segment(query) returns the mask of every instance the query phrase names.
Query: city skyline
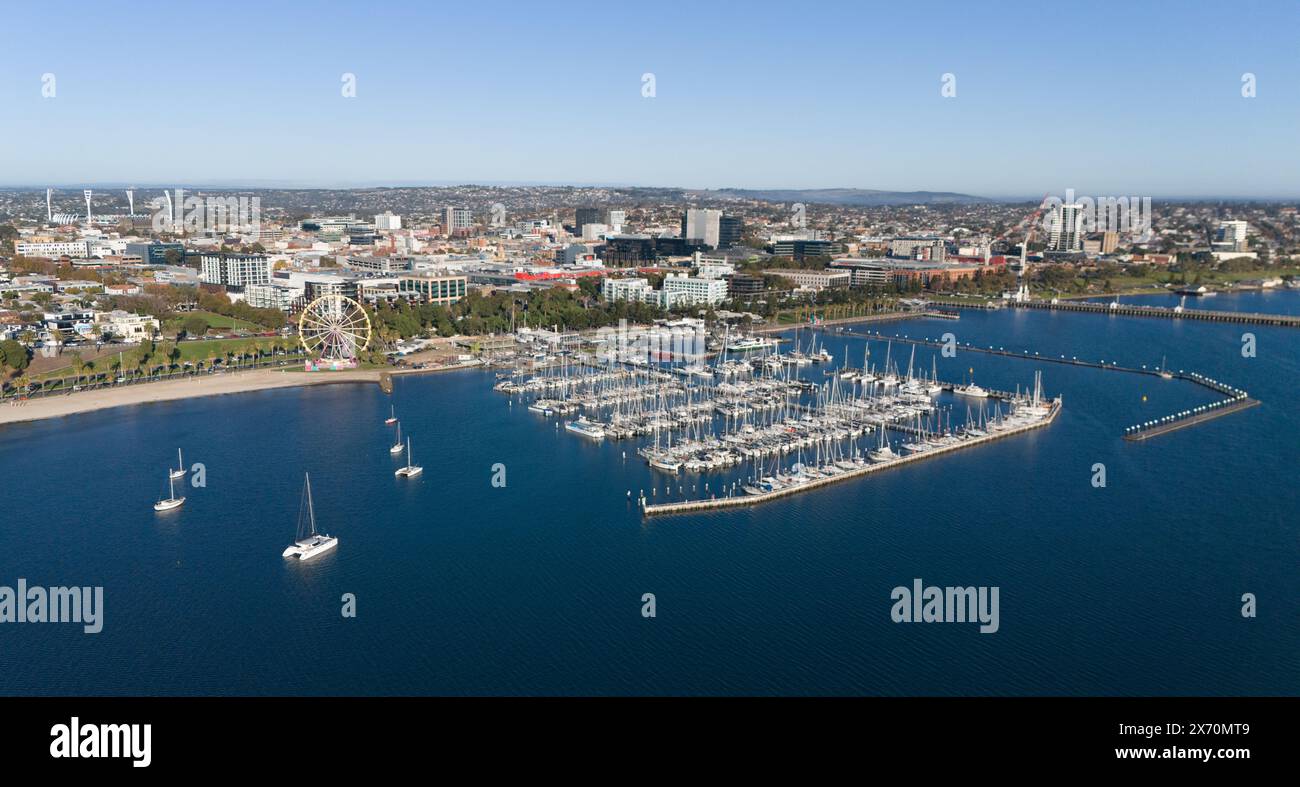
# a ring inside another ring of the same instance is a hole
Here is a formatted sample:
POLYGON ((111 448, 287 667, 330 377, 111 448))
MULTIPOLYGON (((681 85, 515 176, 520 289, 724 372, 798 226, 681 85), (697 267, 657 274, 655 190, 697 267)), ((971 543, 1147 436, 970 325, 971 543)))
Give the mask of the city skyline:
MULTIPOLYGON (((1298 11, 1283 3, 1257 2, 1232 9, 1233 47, 1206 33, 1224 26, 1223 8, 1210 3, 1186 3, 1175 17, 1157 5, 1098 5, 1095 23, 1064 10, 1020 2, 993 18, 979 10, 943 3, 861 8, 836 2, 804 6, 794 24, 773 24, 790 9, 766 3, 739 17, 726 7, 657 6, 655 13, 593 4, 540 18, 524 6, 428 8, 397 2, 383 16, 329 2, 310 11, 234 4, 227 13, 196 22, 159 3, 143 5, 152 40, 176 57, 124 57, 104 42, 130 42, 134 23, 106 8, 76 2, 62 20, 57 49, 35 37, 14 38, 0 55, 0 96, 8 109, 0 170, 5 186, 111 183, 290 183, 302 188, 459 184, 555 184, 698 188, 846 188, 947 191, 998 199, 1024 199, 1062 191, 1196 198, 1290 198, 1300 193, 1300 163, 1292 150, 1300 69, 1289 56, 1286 19, 1298 11), (654 96, 646 97, 645 74, 653 74, 654 96), (350 74, 356 97, 343 97, 350 74), (1242 96, 1249 74, 1255 97, 1242 96)), ((13 9, 14 29, 38 29, 44 20, 28 7, 13 9)))

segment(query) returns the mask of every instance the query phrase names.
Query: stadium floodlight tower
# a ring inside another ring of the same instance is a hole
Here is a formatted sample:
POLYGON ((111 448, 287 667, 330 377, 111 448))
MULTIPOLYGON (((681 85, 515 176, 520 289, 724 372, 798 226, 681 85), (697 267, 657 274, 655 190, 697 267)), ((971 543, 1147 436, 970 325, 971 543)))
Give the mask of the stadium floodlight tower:
POLYGON ((83 191, 86 205, 86 220, 88 224, 93 223, 92 204, 91 205, 92 198, 92 189, 86 189, 83 191))
POLYGON ((126 190, 126 194, 129 208, 128 213, 131 217, 135 215, 134 206, 134 187, 128 187, 126 190))
POLYGON ((46 192, 47 214, 47 222, 53 225, 52 202, 52 188, 47 188, 46 192))

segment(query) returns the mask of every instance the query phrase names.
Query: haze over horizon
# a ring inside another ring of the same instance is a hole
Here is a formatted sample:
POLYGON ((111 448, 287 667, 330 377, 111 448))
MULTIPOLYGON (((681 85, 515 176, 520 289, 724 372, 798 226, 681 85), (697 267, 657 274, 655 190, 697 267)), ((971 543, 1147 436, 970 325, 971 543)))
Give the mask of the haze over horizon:
MULTIPOLYGON (((1239 199, 1285 199, 1300 196, 1300 162, 1292 140, 1300 119, 1300 66, 1290 54, 1300 7, 1274 0, 1234 4, 1123 5, 1122 23, 1028 2, 1003 3, 997 15, 975 6, 919 2, 903 7, 817 2, 800 6, 791 25, 789 6, 761 1, 741 16, 730 6, 671 3, 647 10, 594 3, 541 17, 524 3, 438 8, 398 1, 383 12, 332 1, 305 9, 238 2, 199 24, 162 2, 145 2, 129 17, 110 6, 76 3, 60 21, 58 47, 36 36, 11 36, 0 56, 4 146, 0 146, 0 178, 6 185, 239 184, 254 188, 354 188, 413 185, 597 185, 699 189, 862 188, 889 191, 935 191, 1017 200, 1064 193, 1239 199), (137 39, 136 14, 149 18, 154 51, 120 46, 137 39), (1242 97, 1242 77, 1255 76, 1257 97, 1242 97), (343 75, 355 75, 356 98, 342 96, 343 75), (654 74, 655 96, 643 97, 642 74, 654 74), (956 96, 942 97, 943 75, 954 75, 956 96), (42 96, 44 74, 54 75, 55 96, 42 96), (1227 24, 1233 45, 1207 33, 1227 24)), ((50 20, 36 6, 10 8, 11 30, 38 29, 50 20)))

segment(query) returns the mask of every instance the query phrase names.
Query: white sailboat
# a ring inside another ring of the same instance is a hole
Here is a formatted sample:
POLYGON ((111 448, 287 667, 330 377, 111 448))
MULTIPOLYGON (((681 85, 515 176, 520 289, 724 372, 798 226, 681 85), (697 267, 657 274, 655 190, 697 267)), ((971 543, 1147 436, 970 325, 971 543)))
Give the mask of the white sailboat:
POLYGON ((886 427, 883 421, 879 425, 880 436, 878 448, 869 452, 869 456, 872 461, 879 462, 883 462, 890 461, 897 458, 897 454, 892 449, 886 437, 886 427))
POLYGON ((395 406, 390 406, 390 417, 384 420, 385 425, 392 425, 397 423, 397 419, 395 415, 395 406))
POLYGON ((181 449, 178 448, 178 467, 169 471, 169 478, 174 479, 181 478, 185 476, 187 472, 184 465, 181 452, 181 449))
POLYGON ((395 471, 395 476, 410 478, 417 476, 423 472, 422 466, 414 465, 410 445, 409 435, 406 442, 406 454, 409 462, 406 466, 399 468, 395 471))
POLYGON ((316 532, 316 526, 310 486, 309 474, 305 474, 305 482, 302 502, 300 509, 296 541, 282 552, 282 557, 289 558, 293 557, 305 561, 335 548, 338 543, 338 538, 316 532))
POLYGON ((397 423, 396 441, 390 448, 390 454, 396 455, 402 453, 404 449, 404 445, 402 441, 400 427, 400 423, 397 423))
POLYGON ((178 498, 175 494, 174 487, 174 482, 175 476, 169 474, 168 482, 169 488, 169 497, 161 499, 154 504, 154 510, 159 512, 166 511, 178 508, 184 504, 186 498, 183 496, 178 498))
POLYGON ((932 356, 932 373, 931 378, 926 387, 926 392, 931 396, 935 396, 942 393, 943 387, 939 382, 937 376, 937 367, 935 359, 932 356))

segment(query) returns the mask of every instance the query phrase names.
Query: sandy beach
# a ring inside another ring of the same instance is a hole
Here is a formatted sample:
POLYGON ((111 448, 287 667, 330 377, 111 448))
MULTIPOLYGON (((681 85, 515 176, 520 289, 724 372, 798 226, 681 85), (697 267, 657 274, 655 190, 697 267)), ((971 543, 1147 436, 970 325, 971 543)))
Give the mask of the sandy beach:
POLYGON ((308 385, 359 383, 379 383, 382 375, 400 376, 412 374, 424 374, 478 367, 480 363, 476 360, 420 369, 400 368, 321 372, 305 372, 278 368, 210 375, 200 375, 182 380, 148 383, 79 392, 29 400, 20 404, 0 404, 0 425, 53 418, 117 407, 190 398, 308 385))
POLYGON ((276 369, 267 369, 226 374, 204 375, 181 380, 141 384, 88 391, 29 400, 23 404, 0 404, 0 424, 46 419, 129 405, 306 385, 368 382, 377 383, 384 370, 363 370, 309 373, 276 369))

